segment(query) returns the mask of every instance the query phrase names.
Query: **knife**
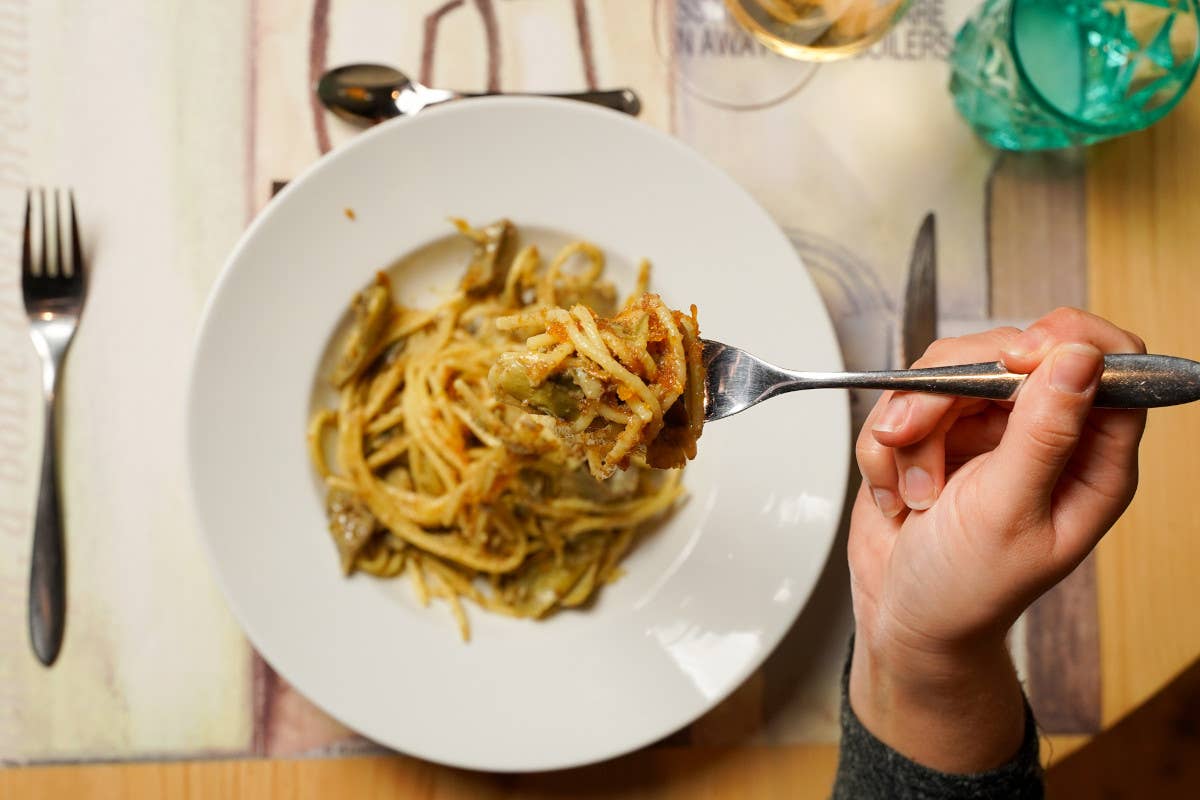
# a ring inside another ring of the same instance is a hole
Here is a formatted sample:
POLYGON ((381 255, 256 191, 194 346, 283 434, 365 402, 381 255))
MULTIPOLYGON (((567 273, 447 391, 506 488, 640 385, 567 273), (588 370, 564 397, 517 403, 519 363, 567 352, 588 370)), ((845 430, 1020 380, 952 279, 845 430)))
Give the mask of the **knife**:
POLYGON ((928 212, 924 218, 917 234, 910 258, 904 301, 902 309, 900 337, 901 343, 900 362, 903 367, 911 366, 937 338, 938 307, 937 300, 936 225, 934 213, 928 212))

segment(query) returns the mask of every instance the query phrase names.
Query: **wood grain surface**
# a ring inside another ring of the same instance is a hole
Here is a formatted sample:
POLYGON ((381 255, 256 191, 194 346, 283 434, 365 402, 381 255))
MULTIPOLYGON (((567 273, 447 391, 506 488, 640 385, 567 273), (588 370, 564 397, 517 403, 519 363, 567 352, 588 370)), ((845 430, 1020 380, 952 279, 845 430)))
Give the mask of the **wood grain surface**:
MULTIPOLYGON (((646 750, 611 762, 560 772, 502 776, 451 769, 400 756, 377 756, 322 760, 263 760, 95 765, 83 767, 34 767, 0 772, 0 796, 34 800, 106 800, 117 797, 150 797, 172 800, 218 797, 228 800, 319 800, 330 797, 348 797, 363 800, 402 798, 409 800, 536 800, 540 798, 643 798, 647 800, 693 800, 697 798, 815 798, 828 796, 838 753, 834 745, 788 746, 675 747, 646 750)), ((1045 759, 1066 759, 1082 742, 1079 737, 1053 737, 1044 744, 1045 759)))
MULTIPOLYGON (((1109 724, 1136 707, 1200 654, 1200 506, 1195 502, 1200 476, 1200 461, 1194 444, 1200 441, 1200 406, 1192 405, 1153 412, 1141 450, 1141 480, 1137 499, 1097 551, 1099 588, 1104 720, 1109 724)), ((1196 242, 1200 203, 1200 94, 1193 89, 1172 115, 1149 131, 1105 144, 1093 151, 1087 179, 1088 238, 1091 257, 1090 304, 1094 311, 1143 336, 1150 351, 1200 358, 1200 271, 1196 242)))
POLYGON ((1195 798, 1200 792, 1200 660, 1197 660, 1162 690, 1088 745, 1063 758, 1048 775, 1047 788, 1049 797, 1088 800, 1095 798, 1195 798))

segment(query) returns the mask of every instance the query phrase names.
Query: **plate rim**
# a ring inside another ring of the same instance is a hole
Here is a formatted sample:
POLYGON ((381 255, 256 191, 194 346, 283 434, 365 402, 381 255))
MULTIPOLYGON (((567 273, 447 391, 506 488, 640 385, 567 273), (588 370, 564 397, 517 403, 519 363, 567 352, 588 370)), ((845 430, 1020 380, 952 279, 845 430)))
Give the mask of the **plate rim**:
POLYGON ((372 743, 391 751, 450 767, 504 773, 516 773, 567 769, 606 761, 634 752, 690 725, 737 690, 772 655, 810 601, 831 559, 848 498, 852 417, 848 391, 834 390, 840 395, 838 427, 844 435, 847 447, 837 449, 837 462, 828 465, 834 474, 833 491, 840 497, 814 579, 788 624, 779 626, 763 639, 762 655, 739 668, 724 690, 709 697, 682 721, 594 753, 566 757, 531 757, 520 763, 460 759, 407 743, 402 748, 386 743, 386 737, 367 732, 374 726, 348 722, 350 715, 314 698, 292 679, 292 670, 284 668, 265 652, 257 626, 251 622, 243 604, 236 600, 216 554, 216 543, 209 533, 199 499, 197 439, 203 433, 197 419, 197 396, 201 357, 215 314, 238 263, 272 213, 272 209, 352 151, 431 116, 473 113, 488 107, 547 107, 604 120, 608 124, 625 125, 675 151, 714 177, 763 216, 785 244, 819 301, 821 317, 835 346, 830 354, 839 370, 845 367, 834 324, 809 270, 778 222, 746 188, 691 146, 649 124, 617 111, 570 100, 530 96, 498 96, 471 99, 469 103, 449 103, 422 111, 418 116, 396 118, 376 125, 321 156, 292 179, 257 212, 225 260, 208 293, 196 327, 190 355, 184 412, 187 497, 206 563, 230 612, 255 653, 310 703, 372 743))

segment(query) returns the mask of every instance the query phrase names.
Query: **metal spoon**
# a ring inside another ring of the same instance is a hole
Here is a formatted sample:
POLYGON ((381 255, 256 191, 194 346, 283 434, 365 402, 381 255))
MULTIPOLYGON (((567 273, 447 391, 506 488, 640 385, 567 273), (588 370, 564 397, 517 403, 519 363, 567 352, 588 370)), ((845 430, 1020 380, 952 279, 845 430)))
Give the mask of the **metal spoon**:
MULTIPOLYGON (((356 123, 376 123, 397 116, 414 114, 430 106, 457 99, 495 95, 500 93, 465 93, 429 87, 411 79, 401 72, 389 66, 376 64, 349 64, 329 70, 318 81, 315 90, 322 103, 340 117, 356 123)), ((538 95, 589 102, 637 116, 641 109, 639 97, 630 89, 538 95)))
MULTIPOLYGON (((735 414, 772 397, 795 390, 829 388, 859 388, 912 391, 1001 400, 1013 400, 1027 376, 1008 372, 1000 362, 890 371, 833 373, 801 372, 786 370, 767 363, 740 349, 706 339, 703 343, 703 359, 706 369, 705 392, 705 421, 713 421, 735 414)), ((1148 408, 1174 405, 1200 400, 1200 363, 1187 359, 1162 355, 1110 354, 1105 357, 1105 366, 1094 401, 1096 408, 1148 408)))

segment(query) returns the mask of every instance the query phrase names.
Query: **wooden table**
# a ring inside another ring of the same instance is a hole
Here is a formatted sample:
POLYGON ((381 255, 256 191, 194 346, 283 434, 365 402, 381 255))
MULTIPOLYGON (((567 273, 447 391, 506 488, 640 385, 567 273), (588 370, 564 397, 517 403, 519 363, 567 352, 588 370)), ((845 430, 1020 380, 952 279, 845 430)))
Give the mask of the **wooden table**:
MULTIPOLYGON (((460 798, 633 795, 650 798, 822 796, 829 788, 836 762, 835 746, 689 748, 660 747, 582 770, 530 776, 494 776, 439 767, 401 756, 316 760, 222 761, 20 768, 0 771, 0 797, 97 798, 118 796, 275 798, 388 797, 460 798)), ((1104 724, 1107 728, 1134 710, 1200 655, 1200 507, 1195 506, 1200 463, 1189 443, 1200 441, 1200 405, 1154 412, 1142 449, 1142 483, 1132 507, 1100 546, 1097 561, 1104 724)), ((1194 244, 1200 209, 1200 95, 1193 91, 1174 114, 1151 130, 1091 149, 1085 185, 1090 309, 1142 335, 1152 351, 1200 358, 1200 316, 1193 307, 1200 292, 1200 269, 1194 244)), ((1045 743, 1051 762, 1088 743, 1080 737, 1059 737, 1045 743)), ((1160 729, 1136 734, 1171 744, 1172 731, 1160 729)))

